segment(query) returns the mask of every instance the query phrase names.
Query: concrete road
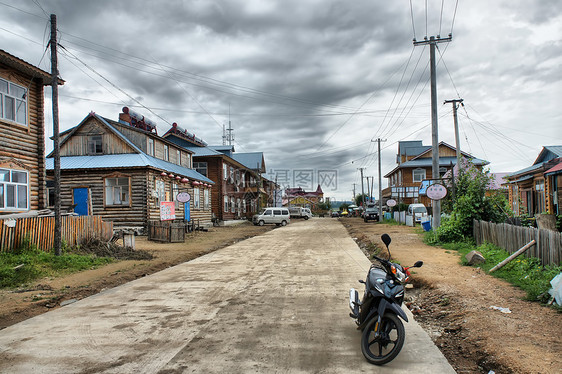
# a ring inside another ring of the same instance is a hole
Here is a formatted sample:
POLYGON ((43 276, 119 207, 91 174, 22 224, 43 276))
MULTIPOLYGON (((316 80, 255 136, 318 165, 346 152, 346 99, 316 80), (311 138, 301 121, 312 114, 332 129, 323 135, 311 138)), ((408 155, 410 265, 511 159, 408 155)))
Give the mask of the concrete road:
POLYGON ((370 263, 337 220, 319 218, 306 221, 298 221, 191 261, 115 288, 17 324, 0 331, 0 373, 336 373, 455 373, 424 331, 412 320, 406 324, 406 343, 400 355, 392 362, 381 368, 368 364, 360 352, 360 334, 348 314, 348 288, 361 286, 356 280, 364 278, 370 263))

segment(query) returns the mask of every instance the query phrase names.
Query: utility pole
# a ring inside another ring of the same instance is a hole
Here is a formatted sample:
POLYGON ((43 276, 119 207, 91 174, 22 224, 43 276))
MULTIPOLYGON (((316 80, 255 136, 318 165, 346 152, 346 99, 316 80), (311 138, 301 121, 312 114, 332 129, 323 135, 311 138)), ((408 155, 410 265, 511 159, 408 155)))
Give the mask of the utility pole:
POLYGON ((456 144, 456 148, 457 166, 460 172, 461 165, 460 162, 461 161, 461 157, 460 140, 458 123, 457 110, 460 104, 462 104, 463 100, 464 99, 456 99, 452 100, 445 100, 443 104, 452 103, 454 120, 455 136, 456 144))
POLYGON ((365 196, 364 191, 363 174, 363 172, 364 168, 357 168, 360 170, 361 176, 361 186, 362 190, 361 188, 362 194, 363 204, 363 206, 365 201, 364 198, 365 196))
POLYGON ((353 185, 353 198, 355 202, 356 192, 356 188, 355 190, 356 183, 351 184, 353 185))
POLYGON ((381 164, 381 147, 380 145, 381 141, 386 143, 386 139, 383 140, 379 138, 375 140, 378 142, 378 169, 379 189, 379 215, 382 215, 382 183, 381 164))
POLYGON ((52 104, 53 126, 54 148, 54 204, 55 216, 54 239, 54 251, 56 256, 61 256, 61 241, 62 243, 61 227, 60 174, 60 154, 58 104, 58 65, 57 56, 56 15, 51 13, 51 37, 50 41, 51 57, 51 68, 52 104))
MULTIPOLYGON (((452 39, 452 33, 446 38, 441 38, 438 34, 437 38, 431 36, 428 41, 427 36, 421 41, 413 40, 414 46, 430 44, 430 63, 431 85, 431 107, 432 129, 432 179, 437 180, 440 178, 439 167, 438 130, 437 92, 436 71, 436 65, 435 50, 438 43, 445 42, 450 42, 452 39)), ((441 204, 439 200, 433 200, 432 214, 433 216, 433 227, 439 227, 440 225, 441 204)))

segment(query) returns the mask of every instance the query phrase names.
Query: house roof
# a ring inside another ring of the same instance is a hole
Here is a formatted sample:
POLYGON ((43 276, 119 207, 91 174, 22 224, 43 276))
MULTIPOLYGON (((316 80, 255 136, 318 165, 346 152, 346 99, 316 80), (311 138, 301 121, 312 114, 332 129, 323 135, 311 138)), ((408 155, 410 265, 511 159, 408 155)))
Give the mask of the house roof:
POLYGON ((231 157, 238 162, 250 169, 255 170, 257 169, 265 173, 265 168, 263 152, 251 152, 249 153, 233 153, 231 157))
MULTIPOLYGON (((399 169, 409 168, 426 167, 432 167, 432 158, 415 158, 405 162, 397 166, 383 177, 387 178, 399 169)), ((439 157, 439 166, 450 166, 451 164, 456 165, 457 160, 456 157, 449 156, 445 157, 439 157)), ((489 162, 485 160, 474 158, 471 159, 472 165, 480 166, 487 165, 489 162)))
POLYGON ((562 162, 561 160, 558 164, 549 169, 543 174, 548 175, 562 174, 562 162))
MULTIPOLYGON (((200 157, 219 156, 223 156, 223 154, 222 153, 212 149, 208 147, 203 147, 191 146, 193 147, 184 146, 183 148, 192 152, 193 152, 193 157, 200 157)), ((177 144, 180 145, 182 144, 177 144)))
POLYGON ((562 145, 555 145, 553 146, 543 146, 543 148, 539 154, 533 165, 546 162, 555 158, 562 157, 562 145))
MULTIPOLYGON (((52 80, 50 72, 48 73, 37 67, 32 65, 25 61, 1 49, 0 50, 0 62, 37 79, 41 80, 43 85, 50 85, 52 80)), ((63 85, 65 81, 59 78, 58 81, 59 85, 63 85)))
MULTIPOLYGON (((61 170, 96 169, 109 169, 138 168, 151 167, 160 170, 200 181, 207 183, 214 184, 214 182, 192 169, 187 168, 162 160, 156 158, 143 153, 131 153, 127 154, 98 155, 94 156, 65 156, 61 157, 61 170)), ((54 158, 46 158, 46 170, 54 170, 54 158)))

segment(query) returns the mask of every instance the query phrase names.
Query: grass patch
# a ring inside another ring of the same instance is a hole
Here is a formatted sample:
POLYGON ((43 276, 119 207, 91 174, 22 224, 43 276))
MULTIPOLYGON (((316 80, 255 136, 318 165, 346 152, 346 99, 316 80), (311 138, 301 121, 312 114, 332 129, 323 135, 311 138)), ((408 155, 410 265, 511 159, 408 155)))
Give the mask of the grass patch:
POLYGON ((17 287, 43 277, 64 275, 101 266, 113 262, 113 259, 106 257, 99 257, 92 255, 83 255, 68 253, 56 256, 52 253, 37 250, 30 249, 15 253, 0 253, 0 288, 6 288, 17 287))
MULTIPOLYGON (((538 301, 542 303, 548 302, 550 298, 548 291, 551 287, 550 282, 555 276, 562 272, 562 266, 557 266, 551 265, 543 266, 538 258, 529 258, 521 255, 500 269, 492 273, 491 275, 505 280, 511 284, 520 288, 526 292, 526 299, 532 301, 538 301)), ((460 256, 462 265, 467 265, 465 255, 473 250, 480 251, 486 260, 483 264, 475 265, 487 272, 510 255, 508 252, 488 242, 477 247, 472 240, 468 240, 457 242, 444 243, 439 241, 435 236, 432 231, 424 233, 424 242, 429 245, 439 246, 449 251, 456 251, 460 256)))

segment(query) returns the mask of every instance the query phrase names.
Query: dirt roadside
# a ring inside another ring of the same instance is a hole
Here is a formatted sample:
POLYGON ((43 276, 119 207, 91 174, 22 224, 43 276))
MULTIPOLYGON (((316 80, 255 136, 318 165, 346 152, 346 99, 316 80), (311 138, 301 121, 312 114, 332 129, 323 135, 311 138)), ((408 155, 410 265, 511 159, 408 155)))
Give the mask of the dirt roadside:
POLYGON ((562 344, 560 338, 562 323, 562 313, 535 303, 522 300, 524 292, 475 268, 459 265, 460 258, 457 253, 423 244, 421 237, 412 227, 394 226, 370 222, 366 223, 356 218, 339 219, 357 243, 365 250, 371 242, 384 249, 380 236, 386 232, 392 237, 391 250, 393 258, 406 265, 410 265, 419 259, 424 261, 423 267, 416 270, 412 278, 415 288, 407 291, 407 304, 415 316, 458 373, 488 373, 493 370, 496 374, 509 373, 562 373, 562 344), (504 313, 490 307, 509 308, 511 313, 504 313))
POLYGON ((195 258, 253 236, 260 235, 276 226, 254 226, 249 221, 238 225, 210 228, 208 232, 199 231, 188 234, 185 243, 160 243, 147 241, 146 237, 135 237, 135 249, 149 251, 155 257, 151 260, 134 261, 132 260, 116 262, 96 269, 89 270, 58 278, 47 278, 41 279, 31 285, 15 290, 0 290, 0 329, 9 326, 58 307, 62 303, 81 299, 97 293, 104 289, 111 288, 119 285, 195 258))

